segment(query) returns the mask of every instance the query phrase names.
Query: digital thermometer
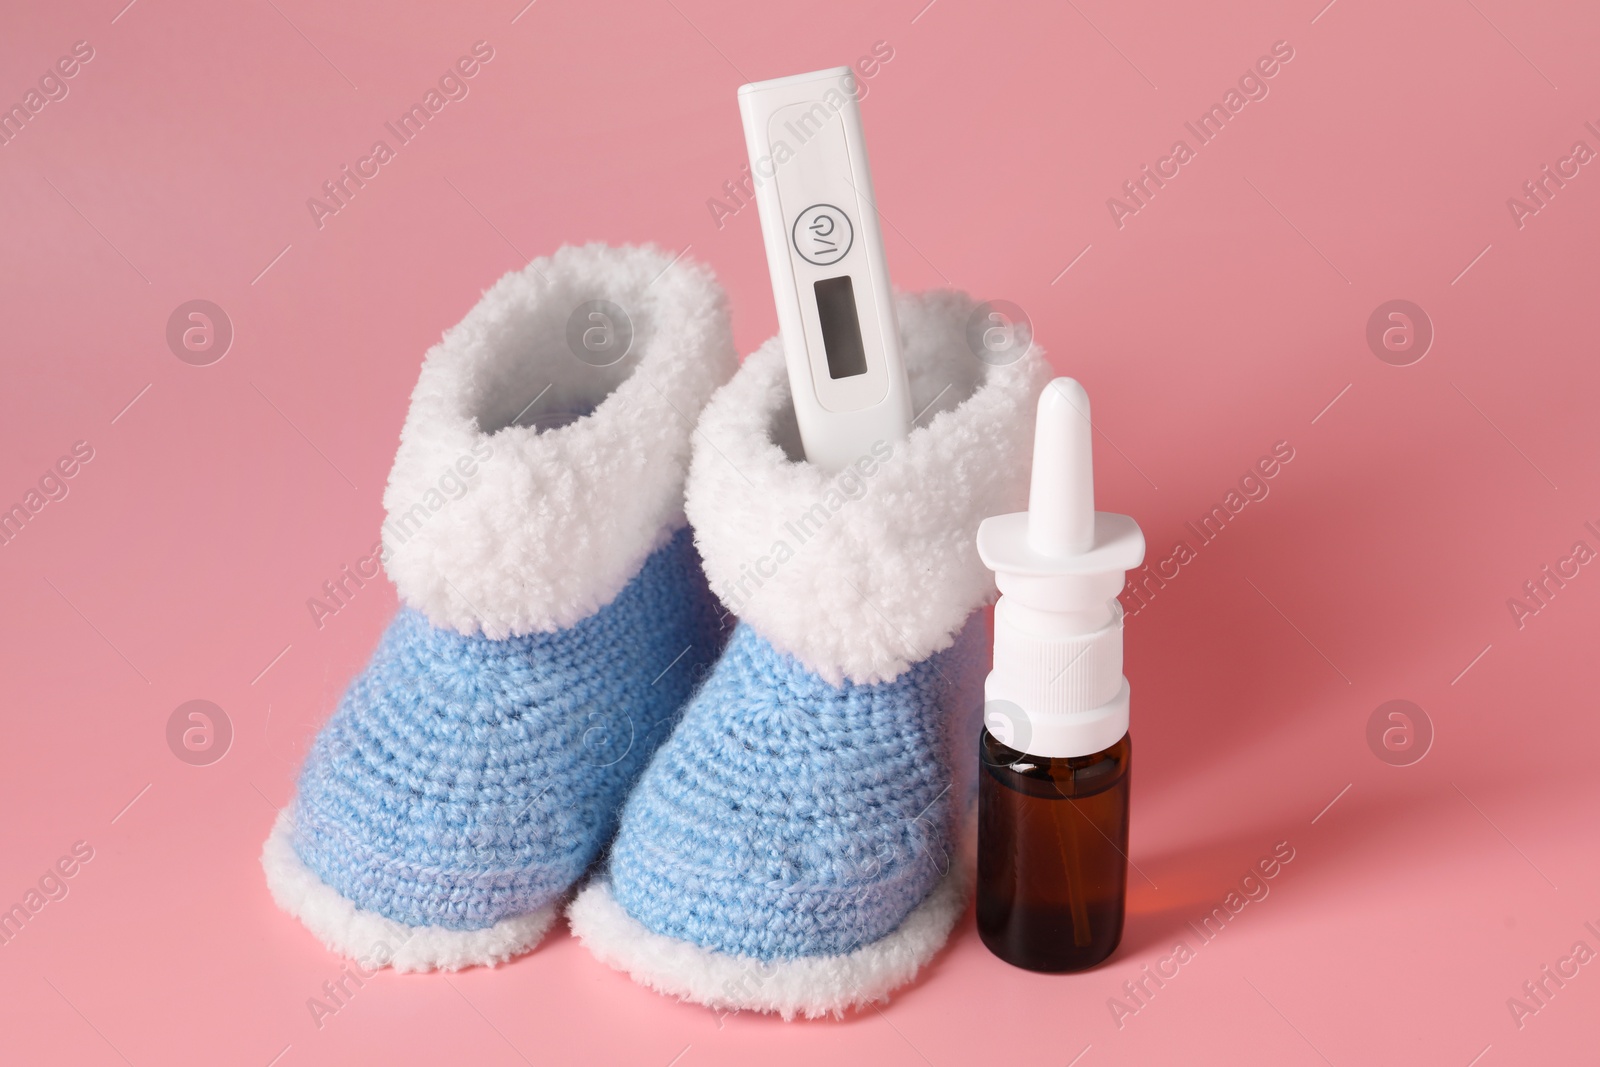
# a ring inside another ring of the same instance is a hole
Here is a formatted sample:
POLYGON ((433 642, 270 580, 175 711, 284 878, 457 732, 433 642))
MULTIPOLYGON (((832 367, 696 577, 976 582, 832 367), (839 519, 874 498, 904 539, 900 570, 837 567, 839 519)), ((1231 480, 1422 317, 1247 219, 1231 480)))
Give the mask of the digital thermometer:
POLYGON ((871 452, 874 442, 899 440, 911 430, 912 410, 862 129, 853 70, 843 67, 743 85, 738 94, 798 427, 808 461, 830 471, 842 469, 871 452))

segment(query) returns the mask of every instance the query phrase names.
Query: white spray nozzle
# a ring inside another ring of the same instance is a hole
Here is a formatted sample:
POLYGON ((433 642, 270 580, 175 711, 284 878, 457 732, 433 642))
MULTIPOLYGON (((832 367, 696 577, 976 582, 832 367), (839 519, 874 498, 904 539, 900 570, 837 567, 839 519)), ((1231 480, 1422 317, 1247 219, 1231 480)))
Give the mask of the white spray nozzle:
POLYGON ((1142 532, 1130 516, 1094 510, 1091 419, 1088 395, 1077 381, 1066 377, 1054 379, 1042 393, 1038 406, 1028 511, 990 517, 980 525, 976 543, 983 562, 994 572, 1002 596, 996 607, 994 668, 986 684, 986 717, 1004 721, 1012 746, 1036 756, 1086 756, 1114 744, 1128 728, 1128 687, 1122 676, 1122 616, 1114 607, 1127 571, 1141 564, 1145 547, 1142 532))
POLYGON ((1079 555, 1093 547, 1095 528, 1092 458, 1092 428, 1088 395, 1080 384, 1072 378, 1057 378, 1044 391, 1038 404, 1028 518, 1028 546, 1043 556, 1079 555))
POLYGON ((1015 593, 1031 607, 1045 611, 1074 611, 1105 604, 1121 590, 1124 573, 1143 562, 1144 538, 1135 521, 1124 515, 1093 510, 1092 431, 1088 395, 1076 380, 1064 377, 1053 380, 1044 390, 1038 404, 1029 511, 990 517, 979 526, 978 549, 983 562, 996 573, 1001 593, 1015 593), (1030 581, 1030 579, 1079 579, 1075 581, 1030 581))

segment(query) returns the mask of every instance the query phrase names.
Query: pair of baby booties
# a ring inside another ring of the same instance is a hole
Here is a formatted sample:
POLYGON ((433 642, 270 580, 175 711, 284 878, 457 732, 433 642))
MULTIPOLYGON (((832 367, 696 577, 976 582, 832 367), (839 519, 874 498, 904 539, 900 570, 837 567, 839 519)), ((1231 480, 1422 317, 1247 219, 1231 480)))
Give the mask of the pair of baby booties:
POLYGON ((654 248, 567 247, 501 279, 424 359, 384 498, 383 563, 403 603, 372 657, 312 745, 293 798, 268 837, 262 859, 272 896, 330 948, 363 964, 409 971, 498 964, 536 946, 563 905, 572 930, 597 958, 656 990, 715 1008, 819 1017, 882 998, 911 979, 944 943, 966 900, 956 839, 970 800, 993 584, 973 545, 982 518, 1024 507, 1031 404, 1045 380, 1038 350, 1006 366, 978 360, 965 340, 972 300, 953 292, 896 298, 917 424, 907 439, 883 443, 846 470, 825 473, 802 459, 781 345, 775 337, 738 366, 721 287, 707 269, 654 248))

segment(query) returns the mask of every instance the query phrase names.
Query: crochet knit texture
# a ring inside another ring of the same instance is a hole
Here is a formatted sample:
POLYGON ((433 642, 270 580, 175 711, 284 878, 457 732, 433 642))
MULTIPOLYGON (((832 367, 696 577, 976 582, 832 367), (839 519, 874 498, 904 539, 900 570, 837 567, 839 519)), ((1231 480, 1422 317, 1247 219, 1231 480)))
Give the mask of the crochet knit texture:
POLYGON ((847 954, 892 932, 950 870, 954 813, 964 809, 972 778, 969 757, 981 710, 981 673, 987 626, 980 619, 967 627, 954 645, 886 683, 831 685, 744 624, 625 807, 623 826, 610 860, 611 893, 626 912, 653 932, 759 962, 847 954))
POLYGON ((614 831, 617 806, 720 647, 720 624, 686 528, 657 550, 612 603, 568 629, 495 640, 432 627, 418 611, 403 607, 310 752, 302 775, 294 815, 293 848, 311 871, 357 906, 410 926, 471 930, 548 905, 579 877, 614 831))

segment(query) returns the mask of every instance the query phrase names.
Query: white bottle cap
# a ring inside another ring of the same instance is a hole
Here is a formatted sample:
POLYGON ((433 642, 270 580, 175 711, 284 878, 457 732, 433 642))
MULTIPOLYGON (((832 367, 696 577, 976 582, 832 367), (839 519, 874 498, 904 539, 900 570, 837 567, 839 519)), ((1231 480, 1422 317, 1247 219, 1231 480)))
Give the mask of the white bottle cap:
POLYGON ((1047 385, 1038 404, 1029 511, 986 518, 978 530, 977 547, 984 564, 994 571, 1001 596, 995 608, 994 666, 986 682, 985 728, 1004 744, 1032 755, 1053 758, 1090 755, 1114 745, 1128 730, 1129 688, 1122 674, 1122 612, 1116 600, 1129 570, 1142 564, 1145 546, 1141 530, 1130 516, 1093 510, 1092 429, 1088 396, 1077 380, 1062 377, 1047 385))

